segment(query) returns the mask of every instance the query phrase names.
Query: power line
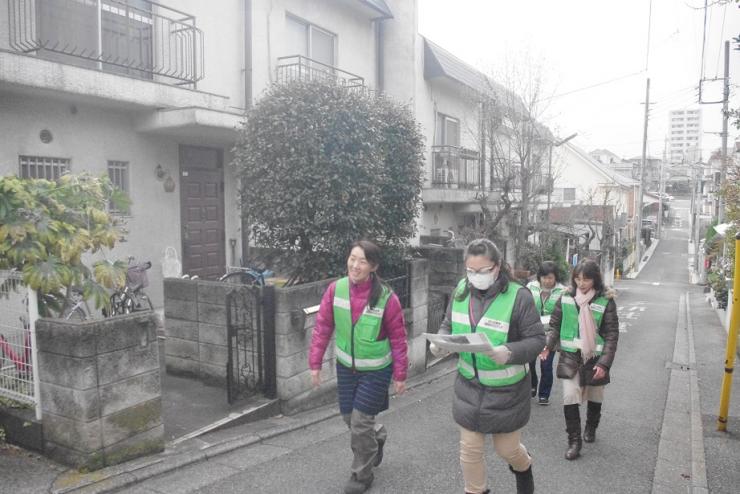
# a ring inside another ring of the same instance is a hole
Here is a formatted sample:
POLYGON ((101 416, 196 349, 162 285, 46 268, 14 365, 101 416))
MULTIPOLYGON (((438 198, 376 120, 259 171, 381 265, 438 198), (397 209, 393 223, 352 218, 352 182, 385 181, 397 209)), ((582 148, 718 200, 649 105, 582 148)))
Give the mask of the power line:
POLYGON ((725 20, 727 8, 727 4, 726 3, 723 12, 722 25, 720 33, 720 39, 721 45, 719 51, 718 49, 718 54, 717 58, 715 78, 719 77, 718 76, 720 64, 720 58, 723 51, 724 43, 724 32, 725 20))
POLYGON ((591 89, 612 83, 621 80, 641 74, 645 72, 645 70, 641 70, 636 72, 631 73, 620 76, 604 81, 580 88, 569 91, 559 94, 543 98, 538 101, 545 101, 566 96, 579 92, 591 89))

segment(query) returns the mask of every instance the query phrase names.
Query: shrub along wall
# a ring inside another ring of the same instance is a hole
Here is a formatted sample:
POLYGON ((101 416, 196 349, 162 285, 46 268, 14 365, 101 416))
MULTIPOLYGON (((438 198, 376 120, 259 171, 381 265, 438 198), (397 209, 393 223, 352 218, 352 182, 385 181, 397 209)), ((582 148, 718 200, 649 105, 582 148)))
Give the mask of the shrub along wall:
POLYGON ((161 381, 155 318, 153 312, 140 313, 83 323, 42 319, 37 322, 38 358, 45 452, 57 461, 77 467, 96 469, 163 450, 164 446, 164 430, 161 418, 161 381))

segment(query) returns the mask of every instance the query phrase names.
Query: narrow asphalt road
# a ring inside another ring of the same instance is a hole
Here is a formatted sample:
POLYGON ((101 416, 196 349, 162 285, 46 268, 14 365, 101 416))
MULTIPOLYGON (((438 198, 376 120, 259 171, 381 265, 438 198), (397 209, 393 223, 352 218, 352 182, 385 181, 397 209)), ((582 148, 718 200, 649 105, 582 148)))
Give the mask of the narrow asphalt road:
MULTIPOLYGON (((652 258, 637 279, 617 281, 618 309, 621 323, 619 347, 612 373, 612 383, 607 387, 602 420, 595 444, 585 444, 580 460, 569 462, 562 457, 566 446, 560 382, 556 380, 550 406, 538 406, 533 400, 531 420, 525 430, 523 441, 534 457, 534 475, 538 491, 556 494, 574 492, 649 493, 652 487, 665 404, 681 295, 699 290, 688 285, 687 224, 684 220, 680 227, 668 228, 652 258)), ((141 483, 125 491, 133 493, 255 493, 268 492, 339 493, 347 477, 351 456, 348 433, 341 419, 335 418, 141 483)), ((463 492, 458 456, 458 430, 451 417, 451 398, 454 373, 391 400, 391 409, 379 418, 390 429, 384 463, 376 470, 376 479, 370 493, 448 493, 463 492)), ((514 492, 514 477, 489 446, 487 454, 491 492, 514 492)))

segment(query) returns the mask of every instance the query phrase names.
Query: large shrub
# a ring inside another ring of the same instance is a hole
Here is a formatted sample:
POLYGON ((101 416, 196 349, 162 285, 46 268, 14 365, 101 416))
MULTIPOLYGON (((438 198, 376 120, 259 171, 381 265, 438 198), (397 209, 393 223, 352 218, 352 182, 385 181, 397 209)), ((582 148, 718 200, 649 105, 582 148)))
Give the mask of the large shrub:
POLYGON ((283 261, 295 279, 307 281, 344 273, 348 245, 357 238, 374 239, 385 248, 391 263, 398 262, 399 253, 415 231, 415 219, 419 211, 423 164, 423 139, 418 125, 408 109, 380 96, 314 81, 304 81, 272 86, 247 114, 233 162, 239 180, 242 212, 256 245, 280 249, 286 253, 283 261))
POLYGON ((83 254, 96 252, 104 248, 112 248, 123 235, 123 231, 117 220, 106 211, 111 202, 119 208, 126 208, 129 200, 113 187, 107 177, 99 178, 84 174, 66 174, 57 180, 23 179, 13 176, 0 177, 0 269, 16 269, 22 272, 25 283, 39 292, 41 315, 53 316, 61 313, 70 288, 75 286, 84 293, 85 298, 93 298, 98 307, 108 304, 108 295, 105 288, 119 287, 125 282, 126 264, 120 261, 112 262, 104 261, 96 262, 91 270, 83 261, 83 254))

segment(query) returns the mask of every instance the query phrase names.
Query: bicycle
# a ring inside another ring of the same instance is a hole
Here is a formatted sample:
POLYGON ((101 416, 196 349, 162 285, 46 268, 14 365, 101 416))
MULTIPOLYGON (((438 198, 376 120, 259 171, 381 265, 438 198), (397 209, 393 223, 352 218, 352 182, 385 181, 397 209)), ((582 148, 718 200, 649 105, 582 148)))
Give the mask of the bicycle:
POLYGON ((134 257, 129 255, 129 265, 127 270, 126 281, 125 285, 114 292, 110 298, 110 316, 126 314, 139 311, 155 309, 150 299, 143 289, 148 286, 148 278, 146 272, 153 264, 149 261, 137 264, 133 264, 134 257))
POLYGON ((263 267, 239 266, 241 267, 230 267, 231 271, 225 274, 219 278, 219 281, 234 284, 240 284, 252 286, 266 286, 266 278, 274 277, 274 272, 263 267))

